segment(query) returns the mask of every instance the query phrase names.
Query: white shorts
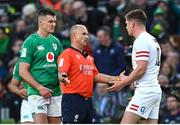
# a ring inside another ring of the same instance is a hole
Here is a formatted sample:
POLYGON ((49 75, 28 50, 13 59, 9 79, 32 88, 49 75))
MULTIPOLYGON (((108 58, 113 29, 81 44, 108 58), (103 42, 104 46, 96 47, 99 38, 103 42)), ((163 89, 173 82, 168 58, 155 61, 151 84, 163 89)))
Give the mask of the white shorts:
POLYGON ((62 115, 61 110, 61 104, 62 96, 58 96, 47 98, 41 97, 43 96, 36 95, 32 95, 28 97, 28 100, 31 105, 31 108, 33 112, 33 114, 42 113, 43 113, 47 114, 47 116, 58 117, 60 117, 62 115))
POLYGON ((146 119, 150 118, 153 119, 158 119, 159 114, 159 110, 161 98, 161 93, 135 93, 128 105, 126 109, 126 111, 135 113, 136 114, 146 119))
POLYGON ((29 104, 27 100, 24 99, 21 104, 21 112, 20 110, 21 123, 26 122, 33 122, 32 112, 29 104))

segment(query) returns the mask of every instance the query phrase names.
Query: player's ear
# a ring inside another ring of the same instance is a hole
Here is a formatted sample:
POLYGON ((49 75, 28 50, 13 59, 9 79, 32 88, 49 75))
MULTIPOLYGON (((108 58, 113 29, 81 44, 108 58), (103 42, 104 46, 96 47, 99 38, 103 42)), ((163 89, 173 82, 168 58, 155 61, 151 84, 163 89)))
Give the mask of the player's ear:
POLYGON ((132 20, 132 24, 131 24, 133 28, 135 25, 135 20, 132 20))

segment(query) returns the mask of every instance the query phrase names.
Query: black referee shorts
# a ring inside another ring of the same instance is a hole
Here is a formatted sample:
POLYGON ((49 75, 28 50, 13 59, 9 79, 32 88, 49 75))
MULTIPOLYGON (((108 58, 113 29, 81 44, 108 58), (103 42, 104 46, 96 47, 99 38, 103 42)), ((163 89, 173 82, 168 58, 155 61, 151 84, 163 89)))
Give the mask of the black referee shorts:
POLYGON ((62 122, 65 123, 82 123, 80 124, 87 123, 92 123, 93 115, 93 110, 92 99, 90 98, 86 98, 78 94, 63 94, 62 99, 62 122))

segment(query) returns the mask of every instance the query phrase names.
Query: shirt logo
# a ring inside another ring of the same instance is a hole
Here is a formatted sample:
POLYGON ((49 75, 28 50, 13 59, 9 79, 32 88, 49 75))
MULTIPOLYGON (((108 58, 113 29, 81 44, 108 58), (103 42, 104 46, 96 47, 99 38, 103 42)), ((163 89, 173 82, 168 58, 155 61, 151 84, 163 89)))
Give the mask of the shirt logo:
POLYGON ((79 70, 85 75, 93 75, 93 73, 94 67, 90 65, 79 65, 79 70))
POLYGON ((80 59, 80 56, 78 55, 75 56, 79 59, 80 59))
POLYGON ((49 62, 53 62, 54 60, 54 56, 53 52, 48 52, 46 56, 47 61, 49 62))
POLYGON ((142 106, 140 110, 143 114, 146 108, 144 106, 143 107, 142 106))
POLYGON ((26 50, 26 48, 22 48, 21 57, 26 57, 27 48, 26 50))
POLYGON ((36 49, 40 50, 44 50, 44 47, 41 45, 36 47, 38 48, 36 49))
POLYGON ((74 122, 78 122, 79 114, 75 114, 77 115, 74 115, 74 122))
POLYGON ((55 51, 57 50, 57 44, 53 43, 52 44, 52 45, 55 51))
POLYGON ((45 110, 43 105, 39 105, 38 107, 37 105, 37 109, 40 110, 45 110))

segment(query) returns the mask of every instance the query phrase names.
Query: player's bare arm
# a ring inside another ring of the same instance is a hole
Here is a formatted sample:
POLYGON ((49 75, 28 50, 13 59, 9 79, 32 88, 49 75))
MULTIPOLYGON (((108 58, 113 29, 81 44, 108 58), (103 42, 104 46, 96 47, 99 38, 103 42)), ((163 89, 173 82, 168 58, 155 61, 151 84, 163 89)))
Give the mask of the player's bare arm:
POLYGON ((142 61, 143 60, 135 62, 137 63, 137 66, 135 70, 133 70, 131 74, 127 77, 126 77, 122 74, 119 76, 124 77, 120 79, 122 80, 116 81, 118 80, 110 82, 113 84, 115 84, 107 89, 110 91, 121 90, 122 88, 132 83, 137 80, 141 77, 143 76, 146 71, 146 70, 148 63, 147 61, 142 61))
POLYGON ((41 95, 46 98, 50 97, 51 95, 51 90, 50 90, 47 88, 38 83, 32 76, 29 71, 30 65, 27 63, 20 62, 19 67, 19 73, 21 77, 22 77, 24 81, 28 82, 31 86, 38 90, 41 95))
POLYGON ((13 77, 11 81, 8 85, 8 88, 11 92, 16 94, 23 98, 26 98, 27 96, 27 90, 23 88, 24 89, 19 89, 18 87, 20 83, 21 82, 15 79, 13 77))

